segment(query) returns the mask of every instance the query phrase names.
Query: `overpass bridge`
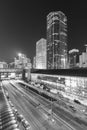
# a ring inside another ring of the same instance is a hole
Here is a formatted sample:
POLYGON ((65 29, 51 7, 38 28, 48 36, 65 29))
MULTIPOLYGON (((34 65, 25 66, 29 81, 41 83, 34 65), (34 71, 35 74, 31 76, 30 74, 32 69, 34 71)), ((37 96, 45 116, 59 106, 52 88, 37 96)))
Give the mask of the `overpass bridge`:
POLYGON ((11 73, 22 72, 24 70, 22 69, 13 69, 7 68, 3 69, 4 68, 0 69, 0 73, 11 73))
POLYGON ((21 74, 21 78, 24 80, 27 80, 25 79, 29 80, 30 76, 30 69, 23 68, 19 69, 21 68, 13 68, 15 69, 8 68, 4 68, 6 69, 1 68, 0 71, 0 80, 4 79, 9 77, 10 74, 10 77, 12 73, 15 73, 13 77, 19 77, 20 73, 21 74), (27 73, 27 78, 26 76, 27 73))

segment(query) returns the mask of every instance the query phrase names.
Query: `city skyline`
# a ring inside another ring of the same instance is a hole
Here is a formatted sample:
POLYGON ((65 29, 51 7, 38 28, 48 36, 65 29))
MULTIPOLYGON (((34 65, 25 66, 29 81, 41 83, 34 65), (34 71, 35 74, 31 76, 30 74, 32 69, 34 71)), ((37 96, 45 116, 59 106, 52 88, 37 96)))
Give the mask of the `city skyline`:
POLYGON ((33 58, 35 54, 35 45, 38 40, 43 37, 44 38, 46 39, 46 17, 50 12, 55 11, 62 11, 67 16, 68 22, 68 50, 75 48, 82 50, 83 49, 85 50, 84 45, 84 43, 85 45, 87 40, 86 36, 87 32, 86 25, 87 21, 86 12, 86 7, 85 3, 80 3, 82 2, 77 3, 71 2, 65 3, 59 2, 59 5, 57 5, 57 2, 51 3, 49 4, 44 2, 38 3, 38 2, 33 5, 33 3, 28 4, 28 2, 23 2, 25 3, 18 1, 5 1, 0 1, 0 10, 1 8, 0 15, 1 19, 0 24, 0 61, 12 61, 13 57, 16 57, 17 53, 19 52, 23 53, 27 55, 27 57, 33 58))

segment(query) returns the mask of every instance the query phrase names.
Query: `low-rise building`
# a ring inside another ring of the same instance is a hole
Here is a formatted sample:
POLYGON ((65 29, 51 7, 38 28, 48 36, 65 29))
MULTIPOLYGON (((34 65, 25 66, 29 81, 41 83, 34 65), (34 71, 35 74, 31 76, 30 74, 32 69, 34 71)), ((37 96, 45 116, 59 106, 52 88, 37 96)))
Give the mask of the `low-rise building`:
POLYGON ((8 68, 8 64, 5 62, 0 62, 0 69, 3 69, 8 68))
POLYGON ((79 67, 79 50, 77 49, 73 49, 69 51, 69 68, 74 68, 79 67))

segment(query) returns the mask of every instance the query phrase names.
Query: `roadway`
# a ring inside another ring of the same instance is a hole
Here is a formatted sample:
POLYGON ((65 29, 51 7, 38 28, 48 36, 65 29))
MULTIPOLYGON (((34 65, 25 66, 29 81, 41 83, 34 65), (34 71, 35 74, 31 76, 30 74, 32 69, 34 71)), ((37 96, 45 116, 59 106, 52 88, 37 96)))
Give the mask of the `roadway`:
MULTIPOLYGON (((82 129, 86 130, 87 128, 87 122, 83 122, 85 121, 79 119, 75 116, 76 114, 77 113, 73 113, 71 114, 60 107, 59 107, 57 103, 53 103, 52 107, 53 111, 53 113, 57 115, 57 116, 61 118, 69 124, 71 124, 69 125, 73 127, 77 130, 82 130, 82 129)), ((42 97, 37 95, 37 94, 31 91, 30 89, 26 91, 26 90, 23 86, 18 84, 18 88, 20 88, 23 92, 24 90, 26 94, 27 92, 27 94, 33 96, 31 97, 35 97, 33 98, 38 100, 36 101, 39 101, 40 104, 44 106, 48 106, 47 107, 49 110, 51 106, 49 101, 42 97)), ((17 86, 17 83, 16 84, 17 86)))
MULTIPOLYGON (((43 102, 42 104, 43 106, 48 104, 48 103, 51 104, 49 102, 44 99, 39 99, 41 98, 36 99, 35 96, 35 94, 28 91, 27 91, 18 85, 16 84, 15 86, 17 87, 15 87, 8 82, 10 81, 3 81, 4 89, 6 89, 8 91, 10 99, 16 108, 19 112, 20 114, 24 115, 24 116, 30 124, 31 126, 31 130, 71 130, 71 128, 65 125, 64 122, 63 122, 58 119, 54 119, 57 121, 53 122, 49 120, 48 121, 48 117, 46 113, 41 110, 43 109, 38 109, 37 106, 38 108, 38 104, 39 102, 43 102)), ((51 105, 47 105, 49 106, 51 105)))

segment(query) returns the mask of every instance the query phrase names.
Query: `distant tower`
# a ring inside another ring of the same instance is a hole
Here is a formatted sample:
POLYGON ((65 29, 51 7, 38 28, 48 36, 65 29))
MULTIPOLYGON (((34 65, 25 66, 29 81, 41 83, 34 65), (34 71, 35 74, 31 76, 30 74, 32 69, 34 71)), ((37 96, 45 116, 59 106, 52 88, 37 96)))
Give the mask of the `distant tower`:
POLYGON ((58 12, 52 12, 47 15, 47 69, 65 69, 67 66, 67 19, 64 13, 60 11, 56 11, 58 12))
POLYGON ((83 45, 86 47, 86 54, 87 52, 87 44, 83 45))
POLYGON ((36 69, 46 69, 46 39, 43 38, 41 39, 38 41, 37 40, 36 47, 36 69))
POLYGON ((79 67, 78 63, 79 65, 79 50, 77 49, 73 49, 69 51, 69 68, 74 68, 79 67))

